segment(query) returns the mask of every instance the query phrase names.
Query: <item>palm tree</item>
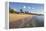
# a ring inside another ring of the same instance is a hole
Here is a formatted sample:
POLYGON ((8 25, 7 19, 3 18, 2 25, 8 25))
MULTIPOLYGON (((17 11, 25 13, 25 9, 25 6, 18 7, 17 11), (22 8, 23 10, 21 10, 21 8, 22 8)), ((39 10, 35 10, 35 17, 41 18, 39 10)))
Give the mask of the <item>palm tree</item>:
POLYGON ((24 10, 20 9, 20 12, 23 13, 23 11, 24 10))

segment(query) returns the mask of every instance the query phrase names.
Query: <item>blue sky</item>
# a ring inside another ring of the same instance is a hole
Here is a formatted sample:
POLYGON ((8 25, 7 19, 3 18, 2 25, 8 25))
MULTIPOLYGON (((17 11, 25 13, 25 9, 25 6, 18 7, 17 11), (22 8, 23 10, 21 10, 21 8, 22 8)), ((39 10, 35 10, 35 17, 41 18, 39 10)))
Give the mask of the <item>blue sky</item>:
POLYGON ((32 13, 34 13, 43 14, 44 8, 44 4, 40 4, 32 3, 23 3, 13 2, 9 2, 9 7, 17 11, 20 11, 21 8, 23 11, 28 11, 32 13))

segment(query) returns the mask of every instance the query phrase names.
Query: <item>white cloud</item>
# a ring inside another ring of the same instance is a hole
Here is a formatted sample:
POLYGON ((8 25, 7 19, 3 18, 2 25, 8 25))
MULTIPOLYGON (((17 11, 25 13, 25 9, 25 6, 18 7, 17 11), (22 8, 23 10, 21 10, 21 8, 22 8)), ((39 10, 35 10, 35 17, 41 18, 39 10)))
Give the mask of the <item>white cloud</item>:
POLYGON ((35 10, 32 10, 31 13, 42 14, 44 14, 43 10, 41 11, 36 10, 38 11, 35 10))
POLYGON ((41 14, 45 14, 42 12, 30 12, 32 13, 41 14))
POLYGON ((26 8, 26 6, 22 7, 25 8, 26 8))

